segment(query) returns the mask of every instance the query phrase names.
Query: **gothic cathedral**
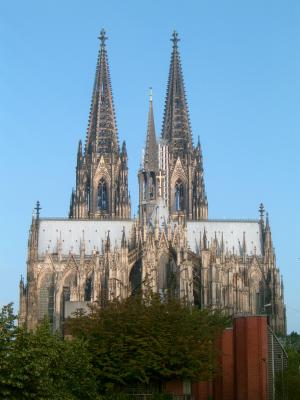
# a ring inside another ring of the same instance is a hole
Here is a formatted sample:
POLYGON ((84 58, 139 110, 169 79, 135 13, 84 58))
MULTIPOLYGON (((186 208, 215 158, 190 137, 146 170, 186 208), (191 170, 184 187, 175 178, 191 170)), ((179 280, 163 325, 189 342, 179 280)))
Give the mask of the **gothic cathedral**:
POLYGON ((138 218, 131 219, 131 204, 128 186, 128 169, 126 144, 119 145, 108 62, 105 31, 101 30, 100 45, 85 145, 80 141, 78 147, 76 173, 76 188, 72 193, 68 218, 45 218, 40 216, 40 207, 38 202, 29 235, 26 284, 21 278, 20 287, 20 322, 32 330, 47 315, 54 330, 62 329, 64 320, 78 309, 88 310, 88 304, 95 302, 103 306, 109 301, 148 291, 158 293, 163 297, 170 294, 184 302, 214 309, 221 309, 230 315, 249 314, 267 314, 273 331, 284 335, 286 328, 283 283, 276 262, 268 216, 261 203, 258 220, 225 220, 208 218, 208 204, 205 187, 202 151, 199 140, 194 147, 178 46, 179 38, 175 31, 172 36, 172 50, 161 138, 156 138, 152 94, 150 94, 148 121, 142 164, 138 173, 139 195, 138 218))

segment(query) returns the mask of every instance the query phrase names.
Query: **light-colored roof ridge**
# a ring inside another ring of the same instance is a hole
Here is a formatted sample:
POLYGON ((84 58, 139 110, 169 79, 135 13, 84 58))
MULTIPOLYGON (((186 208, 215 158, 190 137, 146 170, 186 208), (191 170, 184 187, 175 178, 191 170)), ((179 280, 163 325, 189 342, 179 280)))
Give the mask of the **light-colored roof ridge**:
POLYGON ((132 218, 125 219, 117 218, 119 219, 115 219, 109 218, 111 219, 87 218, 81 218, 75 219, 77 218, 59 217, 41 217, 40 216, 39 221, 61 221, 76 222, 80 221, 81 222, 83 221, 88 222, 86 221, 95 222, 123 222, 121 221, 129 222, 133 222, 136 221, 132 218))
POLYGON ((225 219, 220 218, 219 219, 215 219, 199 220, 191 220, 187 221, 187 223, 192 222, 199 222, 203 223, 216 222, 230 222, 238 223, 238 222, 242 223, 249 222, 254 223, 258 223, 261 221, 258 219, 231 219, 223 218, 225 219))

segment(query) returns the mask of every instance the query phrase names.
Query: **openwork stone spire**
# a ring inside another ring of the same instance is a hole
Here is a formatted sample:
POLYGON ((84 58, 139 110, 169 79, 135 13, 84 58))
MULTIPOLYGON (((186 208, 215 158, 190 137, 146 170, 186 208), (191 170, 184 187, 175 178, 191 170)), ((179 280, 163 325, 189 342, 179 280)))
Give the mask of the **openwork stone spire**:
POLYGON ((78 148, 76 172, 76 190, 72 193, 69 218, 118 219, 126 219, 130 217, 130 198, 128 188, 128 163, 126 146, 124 142, 120 153, 113 101, 106 47, 107 38, 103 29, 100 34, 100 44, 90 114, 84 154, 83 154, 81 141, 78 148))
POLYGON ((168 82, 164 116, 162 132, 162 137, 168 141, 171 145, 173 152, 179 154, 185 154, 188 149, 191 149, 192 145, 192 139, 187 102, 186 100, 185 93, 184 83, 178 47, 179 38, 178 33, 174 30, 171 40, 173 43, 173 47, 171 59, 168 82))
POLYGON ((150 88, 149 105, 148 122, 147 131, 146 144, 144 160, 144 170, 157 171, 158 167, 157 148, 154 119, 153 111, 153 107, 152 88, 150 88))
POLYGON ((118 135, 115 116, 112 92, 110 77, 109 67, 106 48, 106 42, 107 38, 104 30, 102 29, 99 36, 100 42, 100 47, 99 51, 94 84, 92 98, 86 142, 86 154, 104 155, 118 152, 118 135))

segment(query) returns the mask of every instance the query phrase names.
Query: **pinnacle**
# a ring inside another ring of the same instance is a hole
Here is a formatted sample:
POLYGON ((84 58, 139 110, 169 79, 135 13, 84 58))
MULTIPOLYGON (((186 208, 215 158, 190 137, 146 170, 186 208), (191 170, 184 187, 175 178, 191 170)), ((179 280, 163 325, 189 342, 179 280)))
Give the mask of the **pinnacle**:
POLYGON ((266 228, 270 229, 269 219, 269 215, 267 211, 266 216, 266 228))

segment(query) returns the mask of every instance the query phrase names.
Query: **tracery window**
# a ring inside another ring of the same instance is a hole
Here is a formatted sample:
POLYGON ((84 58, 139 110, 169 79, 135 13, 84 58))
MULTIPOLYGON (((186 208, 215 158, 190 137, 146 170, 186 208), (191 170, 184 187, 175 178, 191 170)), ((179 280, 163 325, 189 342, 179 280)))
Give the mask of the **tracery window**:
POLYGON ((150 173, 149 184, 149 191, 150 199, 154 198, 155 188, 155 183, 154 179, 155 179, 153 175, 151 174, 150 173))
POLYGON ((101 210, 107 210, 108 208, 108 193, 106 181, 102 178, 101 179, 98 186, 98 208, 101 210))
POLYGON ((85 291, 84 298, 85 301, 91 301, 92 295, 93 285, 92 276, 91 276, 86 279, 85 291))
POLYGON ((182 182, 181 181, 177 181, 175 185, 175 207, 176 211, 182 211, 184 208, 184 187, 182 182))
POLYGON ((44 277, 39 290, 39 303, 38 314, 39 320, 42 320, 46 315, 48 318, 50 323, 54 322, 53 321, 54 305, 54 287, 53 274, 51 273, 47 273, 44 277))
POLYGON ((131 295, 135 295, 139 293, 141 289, 142 279, 142 269, 141 260, 138 260, 133 266, 130 272, 129 279, 130 285, 131 295))
POLYGON ((65 286, 63 287, 62 298, 62 320, 65 320, 65 303, 70 301, 70 294, 71 296, 70 290, 70 286, 65 286))
POLYGON ((86 192, 86 202, 88 210, 90 209, 90 187, 88 184, 86 192))
POLYGON ((143 190, 142 188, 143 192, 143 200, 146 200, 147 186, 147 178, 145 174, 142 185, 143 190))

